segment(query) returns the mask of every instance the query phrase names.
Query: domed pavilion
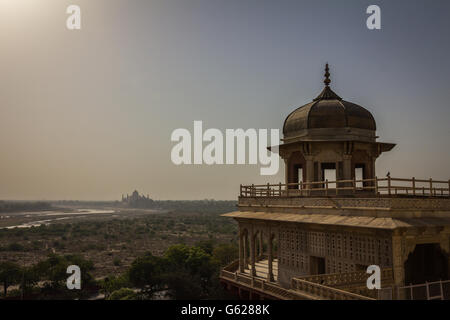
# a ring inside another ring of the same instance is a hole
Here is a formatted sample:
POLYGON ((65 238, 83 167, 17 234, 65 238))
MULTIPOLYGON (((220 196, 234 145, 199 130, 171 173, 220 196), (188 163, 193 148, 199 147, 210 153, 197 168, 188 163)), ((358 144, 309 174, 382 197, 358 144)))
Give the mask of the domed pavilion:
POLYGON ((326 179, 325 174, 326 170, 333 180, 350 180, 355 178, 355 172, 360 175, 358 179, 371 179, 375 177, 375 160, 383 152, 391 150, 396 144, 376 142, 376 123, 374 118, 368 110, 357 104, 343 100, 330 87, 330 76, 328 64, 325 69, 325 86, 321 93, 311 102, 296 109, 286 117, 283 127, 283 143, 280 147, 280 156, 285 160, 286 179, 287 183, 322 181, 326 179))
POLYGON ((450 179, 443 180, 393 177, 388 173, 377 177, 374 163, 381 153, 391 150, 395 144, 377 142, 375 118, 365 107, 344 100, 330 88, 330 74, 328 64, 325 69, 325 87, 315 99, 291 112, 284 121, 282 142, 278 152, 285 162, 285 183, 254 185, 241 185, 238 201, 238 211, 223 215, 235 219, 239 226, 239 258, 221 270, 220 279, 226 289, 245 299, 326 299, 343 300, 366 299, 450 299, 450 179), (368 272, 374 268, 380 269, 381 289, 367 287, 368 272))

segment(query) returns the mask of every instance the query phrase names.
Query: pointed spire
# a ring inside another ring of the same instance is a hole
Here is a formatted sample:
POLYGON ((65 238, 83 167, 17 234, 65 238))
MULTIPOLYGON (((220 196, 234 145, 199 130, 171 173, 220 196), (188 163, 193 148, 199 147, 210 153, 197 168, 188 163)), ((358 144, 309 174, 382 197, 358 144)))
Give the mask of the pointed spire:
POLYGON ((324 100, 342 100, 342 98, 338 96, 335 92, 333 92, 329 86, 330 82, 331 82, 330 78, 329 67, 328 63, 326 63, 324 77, 325 75, 325 79, 324 81, 325 87, 322 91, 313 101, 324 100))
POLYGON ((326 87, 328 87, 331 81, 329 77, 330 77, 329 68, 328 62, 327 64, 326 62, 325 71, 325 75, 324 73, 325 78, 324 82, 326 87))

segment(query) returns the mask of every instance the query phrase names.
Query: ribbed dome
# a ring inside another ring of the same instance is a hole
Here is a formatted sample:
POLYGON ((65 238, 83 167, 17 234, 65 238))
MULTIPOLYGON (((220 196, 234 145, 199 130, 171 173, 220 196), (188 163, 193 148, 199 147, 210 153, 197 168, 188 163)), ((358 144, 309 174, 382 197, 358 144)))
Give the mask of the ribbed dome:
POLYGON ((374 118, 370 112, 361 106, 341 99, 337 94, 332 91, 328 85, 330 82, 327 64, 326 73, 325 87, 322 91, 312 102, 300 107, 292 112, 286 119, 284 123, 283 130, 284 138, 293 138, 300 135, 304 136, 307 135, 308 129, 315 129, 346 128, 351 132, 351 128, 367 130, 375 132, 376 128, 376 124, 374 118))

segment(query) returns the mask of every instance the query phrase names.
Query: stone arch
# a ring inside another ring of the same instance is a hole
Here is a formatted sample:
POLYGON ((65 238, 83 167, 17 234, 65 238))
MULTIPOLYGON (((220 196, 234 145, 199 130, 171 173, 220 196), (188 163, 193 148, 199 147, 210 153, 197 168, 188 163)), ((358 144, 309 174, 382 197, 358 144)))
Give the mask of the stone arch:
POLYGON ((414 284, 420 284, 428 282, 450 279, 449 270, 449 256, 441 247, 439 243, 427 243, 423 244, 416 244, 407 257, 404 263, 405 277, 405 285, 414 284))

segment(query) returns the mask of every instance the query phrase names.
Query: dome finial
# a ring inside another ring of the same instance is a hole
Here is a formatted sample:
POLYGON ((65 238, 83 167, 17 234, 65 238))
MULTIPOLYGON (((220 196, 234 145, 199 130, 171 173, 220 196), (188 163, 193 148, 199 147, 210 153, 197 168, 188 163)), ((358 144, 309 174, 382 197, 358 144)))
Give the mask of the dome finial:
POLYGON ((336 99, 339 100, 343 100, 336 93, 332 91, 329 85, 331 83, 329 69, 329 65, 330 64, 326 63, 324 76, 325 76, 324 82, 325 86, 322 91, 313 101, 324 100, 332 100, 336 99))
POLYGON ((325 78, 324 82, 327 87, 328 87, 331 81, 329 77, 330 75, 329 71, 329 67, 328 63, 326 63, 325 70, 325 75, 324 73, 325 78))

